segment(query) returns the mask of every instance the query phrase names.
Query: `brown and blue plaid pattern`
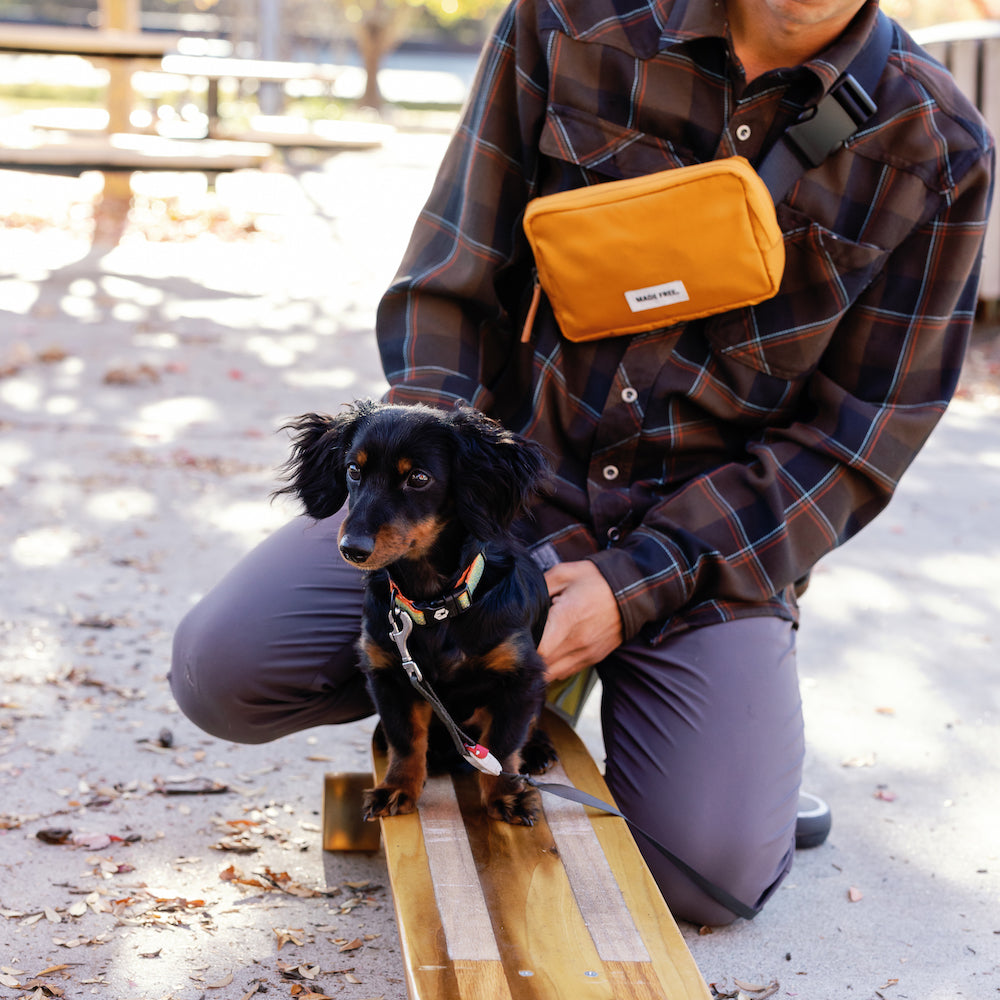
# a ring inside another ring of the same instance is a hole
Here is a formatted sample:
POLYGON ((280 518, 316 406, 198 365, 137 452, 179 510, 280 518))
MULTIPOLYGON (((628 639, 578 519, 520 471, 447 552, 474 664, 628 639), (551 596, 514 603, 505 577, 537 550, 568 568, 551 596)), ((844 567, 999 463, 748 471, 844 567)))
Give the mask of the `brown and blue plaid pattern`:
MULTIPOLYGON (((870 1, 837 43, 799 68, 768 74, 747 86, 731 54, 723 4, 694 0, 519 0, 508 9, 483 55, 473 93, 399 271, 379 309, 378 339, 392 399, 446 405, 463 398, 546 446, 555 466, 555 488, 528 526, 532 539, 564 559, 591 558, 617 594, 626 636, 658 637, 675 630, 750 615, 797 616, 792 587, 826 553, 852 536, 886 505, 900 477, 939 420, 955 387, 976 303, 979 260, 992 183, 993 139, 949 76, 900 29, 876 95, 879 112, 847 145, 800 179, 777 209, 786 244, 786 271, 778 296, 754 307, 641 335, 578 345, 563 339, 544 304, 527 345, 518 339, 532 284, 532 260, 520 225, 524 206, 533 196, 736 154, 756 162, 789 122, 821 97, 847 66, 869 33, 877 7, 870 1)), ((664 218, 663 239, 684 241, 664 218)))

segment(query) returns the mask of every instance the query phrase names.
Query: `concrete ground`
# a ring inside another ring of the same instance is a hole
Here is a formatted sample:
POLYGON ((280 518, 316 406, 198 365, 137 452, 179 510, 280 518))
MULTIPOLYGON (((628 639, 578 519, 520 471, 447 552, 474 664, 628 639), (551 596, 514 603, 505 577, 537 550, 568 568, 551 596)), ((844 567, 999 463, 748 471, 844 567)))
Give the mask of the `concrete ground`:
MULTIPOLYGON (((324 772, 365 768, 371 724, 307 732, 267 746, 237 746, 206 737, 177 713, 166 683, 172 628, 184 612, 235 560, 291 513, 267 501, 288 444, 277 429, 289 416, 382 391, 371 330, 377 298, 391 277, 443 149, 441 134, 399 134, 380 151, 319 158, 296 169, 222 177, 213 195, 191 177, 145 182, 138 213, 117 247, 91 248, 87 237, 93 181, 0 173, 0 675, 0 997, 213 998, 232 1000, 256 995, 401 1000, 405 992, 383 856, 322 853, 319 810, 324 772)), ((1000 564, 1000 410, 994 384, 1000 367, 987 342, 974 358, 963 391, 880 520, 821 565, 803 602, 800 661, 809 743, 806 785, 831 801, 835 826, 827 844, 798 856, 793 873, 758 920, 705 934, 682 928, 699 967, 721 996, 937 1000, 996 997, 1000 988, 1000 839, 997 835, 1000 564)), ((595 701, 583 727, 599 754, 595 701)))

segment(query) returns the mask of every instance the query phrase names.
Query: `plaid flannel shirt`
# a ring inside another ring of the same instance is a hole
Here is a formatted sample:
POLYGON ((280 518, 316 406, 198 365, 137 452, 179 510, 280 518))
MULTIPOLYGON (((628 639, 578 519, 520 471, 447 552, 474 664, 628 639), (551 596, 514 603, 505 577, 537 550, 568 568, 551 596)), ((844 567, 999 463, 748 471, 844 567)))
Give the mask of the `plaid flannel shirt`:
MULTIPOLYGON (((532 258, 520 224, 526 201, 539 195, 740 153, 756 164, 785 127, 829 90, 862 45, 873 23, 877 5, 869 1, 835 44, 800 67, 768 73, 747 85, 732 49, 723 4, 695 0, 518 0, 506 11, 482 56, 474 89, 398 273, 378 309, 378 339, 391 400, 447 406, 462 398, 545 446, 555 469, 555 485, 527 525, 532 542, 554 559, 592 559, 616 593, 626 638, 642 634, 653 641, 672 631, 756 614, 798 618, 793 587, 825 555, 877 515, 942 414, 954 390, 975 309, 979 263, 992 182, 993 142, 980 117, 947 74, 899 28, 876 95, 878 114, 824 163, 804 174, 776 209, 786 243, 786 268, 778 296, 752 307, 639 335, 588 343, 567 342, 543 303, 527 345, 518 341, 532 286, 532 258)), ((685 238, 663 218, 663 239, 685 238)))

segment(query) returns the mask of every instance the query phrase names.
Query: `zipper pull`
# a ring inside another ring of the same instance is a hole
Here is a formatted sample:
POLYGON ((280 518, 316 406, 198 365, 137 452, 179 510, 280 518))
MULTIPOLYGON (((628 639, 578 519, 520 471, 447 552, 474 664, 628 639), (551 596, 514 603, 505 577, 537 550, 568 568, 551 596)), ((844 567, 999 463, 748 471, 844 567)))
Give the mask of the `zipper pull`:
POLYGON ((539 305, 542 291, 540 281, 538 277, 537 269, 533 269, 533 285, 532 296, 526 316, 521 335, 520 343, 529 343, 532 334, 533 326, 539 305))

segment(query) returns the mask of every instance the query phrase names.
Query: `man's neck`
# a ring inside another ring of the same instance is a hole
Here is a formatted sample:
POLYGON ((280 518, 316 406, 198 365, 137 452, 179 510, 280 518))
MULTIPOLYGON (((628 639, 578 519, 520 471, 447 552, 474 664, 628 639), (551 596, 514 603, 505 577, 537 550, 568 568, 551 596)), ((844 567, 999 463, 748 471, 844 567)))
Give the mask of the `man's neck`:
POLYGON ((747 82, 771 70, 799 65, 829 46, 844 30, 863 4, 863 0, 736 0, 727 0, 727 8, 735 52, 743 66, 747 82))

